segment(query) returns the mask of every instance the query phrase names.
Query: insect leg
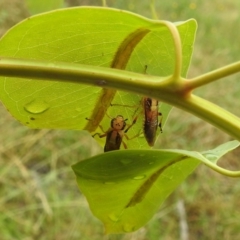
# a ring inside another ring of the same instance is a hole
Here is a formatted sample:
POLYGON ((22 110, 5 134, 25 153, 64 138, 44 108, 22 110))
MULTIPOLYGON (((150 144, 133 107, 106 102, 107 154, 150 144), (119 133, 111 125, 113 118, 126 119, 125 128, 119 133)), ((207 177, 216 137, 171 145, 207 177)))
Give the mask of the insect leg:
POLYGON ((125 149, 127 149, 127 146, 125 142, 123 140, 122 143, 125 149))
POLYGON ((115 104, 110 104, 110 106, 118 106, 130 108, 136 108, 133 114, 133 116, 135 116, 139 109, 140 104, 141 106, 141 100, 140 103, 136 105, 129 105, 121 104, 117 104, 113 103, 115 104))
POLYGON ((99 127, 102 131, 104 134, 96 133, 92 135, 93 139, 97 134, 99 137, 99 138, 106 137, 108 131, 104 131, 103 127, 100 125, 99 126, 99 127))
POLYGON ((99 128, 103 131, 101 132, 106 133, 108 131, 104 131, 103 127, 100 125, 99 124, 99 128))
POLYGON ((114 104, 116 103, 112 104, 111 102, 110 106, 118 106, 131 108, 135 108, 139 105, 132 105, 118 104, 114 104))
POLYGON ((158 113, 158 114, 160 117, 159 124, 158 125, 160 129, 160 132, 163 133, 162 127, 162 123, 163 117, 161 112, 158 113))
POLYGON ((106 137, 107 133, 102 134, 98 133, 96 133, 92 135, 93 139, 97 134, 99 137, 100 138, 106 137))
POLYGON ((132 124, 130 124, 124 132, 125 133, 127 133, 130 128, 136 123, 138 116, 138 114, 133 120, 132 124))
POLYGON ((129 136, 125 134, 124 136, 125 136, 127 140, 131 140, 136 138, 140 136, 141 134, 141 129, 137 134, 131 137, 127 137, 129 136))

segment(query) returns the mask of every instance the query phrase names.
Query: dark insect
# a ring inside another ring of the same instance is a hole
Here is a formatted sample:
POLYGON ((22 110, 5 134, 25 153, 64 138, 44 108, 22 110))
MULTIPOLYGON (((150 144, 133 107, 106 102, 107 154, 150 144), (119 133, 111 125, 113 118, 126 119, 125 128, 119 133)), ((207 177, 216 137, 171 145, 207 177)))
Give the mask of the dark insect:
POLYGON ((123 140, 124 135, 127 139, 129 139, 127 135, 126 134, 129 129, 135 124, 136 120, 137 119, 134 119, 132 124, 130 125, 125 129, 127 119, 124 119, 122 115, 117 115, 116 117, 111 120, 111 127, 105 132, 103 129, 101 125, 99 125, 99 126, 104 133, 105 134, 96 133, 92 136, 94 137, 97 135, 101 138, 106 137, 106 141, 104 149, 104 152, 106 152, 120 149, 121 143, 123 143, 124 148, 127 149, 127 145, 123 140))
POLYGON ((155 142, 156 138, 157 129, 159 126, 161 133, 162 131, 162 117, 159 122, 159 116, 163 116, 162 115, 158 110, 158 100, 151 98, 147 97, 143 97, 142 102, 143 106, 144 116, 143 130, 145 138, 149 145, 149 146, 153 146, 155 142))

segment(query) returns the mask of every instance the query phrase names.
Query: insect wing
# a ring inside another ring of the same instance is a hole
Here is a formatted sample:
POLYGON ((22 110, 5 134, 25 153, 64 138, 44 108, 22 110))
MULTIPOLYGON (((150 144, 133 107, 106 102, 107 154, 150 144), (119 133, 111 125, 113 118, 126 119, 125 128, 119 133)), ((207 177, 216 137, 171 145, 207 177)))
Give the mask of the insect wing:
POLYGON ((158 109, 158 102, 157 100, 145 97, 143 99, 144 114, 145 118, 144 121, 144 125, 143 129, 144 131, 144 135, 149 145, 149 146, 153 146, 155 142, 157 132, 158 122, 158 114, 159 116, 158 109))
POLYGON ((104 148, 104 152, 112 151, 115 150, 119 150, 122 142, 122 137, 124 137, 120 134, 122 133, 121 131, 117 131, 113 129, 110 131, 109 131, 106 137, 106 143, 104 148))

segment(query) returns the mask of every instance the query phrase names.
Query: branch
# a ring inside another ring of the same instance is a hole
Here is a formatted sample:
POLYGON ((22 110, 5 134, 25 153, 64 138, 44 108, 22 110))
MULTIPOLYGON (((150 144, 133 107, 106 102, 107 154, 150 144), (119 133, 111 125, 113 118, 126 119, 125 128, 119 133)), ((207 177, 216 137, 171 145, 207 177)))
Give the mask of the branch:
POLYGON ((68 82, 81 83, 107 88, 109 88, 131 92, 158 99, 191 113, 199 117, 217 127, 240 141, 240 119, 236 116, 216 105, 208 101, 194 95, 186 94, 186 86, 182 85, 182 89, 175 90, 174 85, 171 81, 172 77, 165 77, 165 78, 120 70, 116 69, 91 66, 81 64, 63 63, 51 63, 44 61, 13 59, 2 58, 0 61, 0 76, 17 77, 32 79, 36 79, 68 82))
POLYGON ((202 86, 207 84, 218 80, 227 76, 229 76, 238 72, 240 72, 240 61, 235 63, 234 63, 207 73, 194 78, 190 79, 187 80, 187 88, 191 90, 202 86))

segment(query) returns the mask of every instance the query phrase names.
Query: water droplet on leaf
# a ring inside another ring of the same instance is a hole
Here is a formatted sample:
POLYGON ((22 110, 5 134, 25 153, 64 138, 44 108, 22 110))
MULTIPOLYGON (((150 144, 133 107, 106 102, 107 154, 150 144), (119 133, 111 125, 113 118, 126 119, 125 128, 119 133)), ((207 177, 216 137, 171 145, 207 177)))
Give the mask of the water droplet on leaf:
POLYGON ((107 182, 104 182, 104 184, 111 185, 116 183, 114 182, 109 182, 111 181, 107 182))
POLYGON ((133 226, 129 224, 125 224, 123 227, 123 231, 126 232, 130 232, 134 231, 134 226, 133 226))
POLYGON ((136 180, 140 180, 145 178, 147 176, 143 175, 138 175, 140 176, 136 176, 132 179, 136 180))
POLYGON ((44 112, 48 110, 50 106, 49 105, 49 104, 44 101, 35 99, 35 100, 32 101, 28 103, 24 106, 24 109, 28 112, 32 114, 39 114, 44 112))
POLYGON ((120 160, 121 163, 125 165, 126 165, 132 162, 134 160, 130 159, 124 159, 120 160))
POLYGON ((139 133, 141 134, 137 137, 141 138, 145 138, 144 134, 143 133, 139 133))
POLYGON ((109 219, 114 222, 118 222, 119 220, 119 216, 118 216, 114 213, 112 213, 108 215, 109 219))
POLYGON ((77 108, 76 109, 77 112, 82 112, 84 110, 80 107, 79 107, 77 108))

